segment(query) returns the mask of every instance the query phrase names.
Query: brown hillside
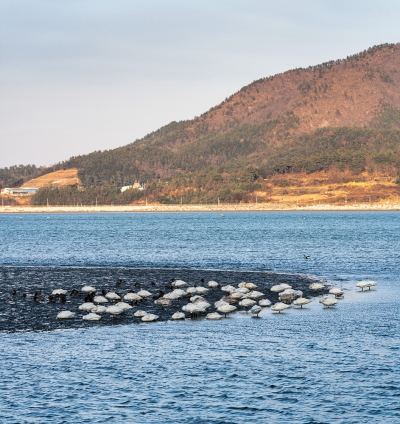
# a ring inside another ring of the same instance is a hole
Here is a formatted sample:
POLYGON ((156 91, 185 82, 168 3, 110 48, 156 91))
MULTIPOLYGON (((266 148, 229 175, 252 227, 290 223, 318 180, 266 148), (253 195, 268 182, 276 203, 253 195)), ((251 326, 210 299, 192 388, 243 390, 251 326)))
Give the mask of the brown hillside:
POLYGON ((78 169, 74 168, 71 169, 61 170, 49 173, 42 176, 25 182, 22 186, 23 188, 30 187, 41 188, 49 185, 60 187, 68 186, 78 184, 76 185, 80 185, 81 183, 78 176, 78 169))
MULTIPOLYGON (((361 127, 368 126, 382 110, 383 106, 389 106, 397 109, 400 108, 400 43, 384 47, 380 46, 342 60, 333 61, 304 69, 297 69, 256 81, 242 89, 217 106, 211 109, 193 122, 187 129, 193 133, 193 139, 174 140, 173 144, 177 147, 190 142, 197 138, 199 132, 222 129, 236 122, 257 124, 292 113, 298 118, 298 122, 290 128, 277 128, 279 137, 311 132, 319 128, 330 126, 335 127, 348 126, 361 127)), ((157 142, 157 135, 152 141, 157 142)))
POLYGON ((362 127, 369 124, 381 110, 384 103, 396 108, 400 108, 400 43, 369 53, 357 55, 353 58, 333 62, 308 69, 292 70, 272 77, 257 81, 241 90, 220 106, 204 115, 203 120, 211 129, 218 128, 235 119, 245 122, 258 123, 281 116, 291 110, 300 118, 299 132, 310 132, 318 128, 329 126, 353 126, 362 127))

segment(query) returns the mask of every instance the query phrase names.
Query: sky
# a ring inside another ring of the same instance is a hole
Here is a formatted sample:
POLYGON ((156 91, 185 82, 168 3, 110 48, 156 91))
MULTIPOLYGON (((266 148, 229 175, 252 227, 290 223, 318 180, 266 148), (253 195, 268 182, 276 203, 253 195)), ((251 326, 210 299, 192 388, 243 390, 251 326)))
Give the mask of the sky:
POLYGON ((48 165, 96 150, 105 150, 128 144, 172 121, 190 119, 203 113, 254 80, 298 67, 305 67, 356 53, 374 45, 400 42, 400 0, 124 0, 0 0, 0 167, 22 164, 48 165))

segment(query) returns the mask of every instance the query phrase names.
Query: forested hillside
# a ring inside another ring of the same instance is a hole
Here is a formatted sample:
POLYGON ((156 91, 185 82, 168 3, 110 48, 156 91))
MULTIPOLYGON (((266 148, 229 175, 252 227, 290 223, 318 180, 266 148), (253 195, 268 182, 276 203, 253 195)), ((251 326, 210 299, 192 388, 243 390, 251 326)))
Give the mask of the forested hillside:
POLYGON ((201 116, 191 120, 171 123, 135 142, 120 148, 74 157, 47 170, 47 172, 65 168, 78 168, 83 187, 58 188, 54 187, 42 188, 35 197, 35 203, 42 204, 50 198, 53 203, 83 202, 126 203, 148 199, 164 203, 182 201, 188 202, 229 201, 247 201, 258 191, 268 192, 266 185, 283 174, 290 175, 293 183, 295 175, 325 172, 340 180, 340 175, 359 180, 383 176, 398 180, 400 165, 400 44, 374 47, 345 59, 333 61, 304 69, 297 69, 253 82, 201 116), (120 194, 119 187, 132 184, 137 180, 145 185, 145 191, 129 190, 120 194))

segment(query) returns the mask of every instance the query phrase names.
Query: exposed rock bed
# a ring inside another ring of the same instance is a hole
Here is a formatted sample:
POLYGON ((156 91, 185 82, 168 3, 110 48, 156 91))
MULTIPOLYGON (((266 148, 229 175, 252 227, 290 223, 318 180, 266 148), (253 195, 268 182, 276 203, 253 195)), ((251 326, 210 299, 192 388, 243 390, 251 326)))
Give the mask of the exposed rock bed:
MULTIPOLYGON (((295 289, 303 291, 303 297, 310 297, 329 292, 327 287, 317 292, 309 289, 309 285, 317 280, 303 275, 279 274, 268 272, 195 270, 189 269, 145 269, 102 267, 90 268, 56 267, 0 267, 0 332, 38 331, 95 326, 141 323, 141 319, 132 315, 139 309, 158 315, 160 320, 169 320, 174 312, 182 311, 182 306, 188 303, 190 296, 174 300, 171 305, 163 308, 155 304, 152 297, 142 301, 138 305, 131 303, 133 308, 118 316, 114 316, 104 313, 99 321, 92 322, 81 319, 86 313, 77 308, 83 303, 86 295, 81 292, 81 288, 88 283, 99 291, 115 291, 123 297, 130 289, 136 292, 142 289, 148 290, 157 298, 160 290, 166 293, 170 292, 172 279, 181 279, 187 282, 189 286, 207 286, 208 281, 215 280, 222 286, 229 284, 237 286, 242 281, 254 283, 265 296, 257 300, 267 298, 273 303, 278 302, 278 294, 272 293, 269 289, 273 284, 288 283, 295 289), (67 290, 68 294, 64 302, 57 298, 56 302, 48 300, 52 291, 60 288, 67 290), (69 310, 76 313, 74 319, 56 320, 57 313, 64 310, 69 310), (76 297, 69 296, 74 288, 82 294, 76 297), (34 292, 39 292, 39 300, 34 300, 34 292), (116 282, 123 279, 122 283, 116 282)), ((215 311, 214 302, 226 295, 220 288, 211 288, 204 296, 211 304, 208 312, 215 311)), ((239 310, 244 309, 236 304, 239 310)))

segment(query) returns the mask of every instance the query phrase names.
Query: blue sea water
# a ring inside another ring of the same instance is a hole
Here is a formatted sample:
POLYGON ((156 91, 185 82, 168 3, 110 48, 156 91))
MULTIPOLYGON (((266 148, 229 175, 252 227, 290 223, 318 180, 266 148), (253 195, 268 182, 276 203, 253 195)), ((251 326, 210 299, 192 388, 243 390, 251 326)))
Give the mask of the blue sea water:
POLYGON ((291 309, 278 316, 265 309, 258 320, 240 314, 217 322, 203 320, 94 328, 36 333, 0 334, 0 423, 255 423, 400 423, 400 212, 323 212, 289 213, 235 213, 110 214, 0 215, 1 266, 116 266, 261 270, 312 275, 330 281, 346 290, 346 294, 335 309, 325 309, 315 300, 304 310, 291 309), (362 293, 355 290, 355 282, 365 277, 378 281, 377 289, 362 293))

